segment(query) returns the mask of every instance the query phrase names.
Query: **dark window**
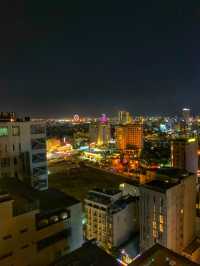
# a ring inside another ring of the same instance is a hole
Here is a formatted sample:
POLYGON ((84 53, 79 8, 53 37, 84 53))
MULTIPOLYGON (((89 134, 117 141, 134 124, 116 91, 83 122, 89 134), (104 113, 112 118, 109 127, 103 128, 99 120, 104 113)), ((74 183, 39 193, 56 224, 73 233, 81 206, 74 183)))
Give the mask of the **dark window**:
POLYGON ((29 247, 29 245, 27 244, 23 246, 22 245, 21 249, 24 249, 29 247))
POLYGON ((33 163, 37 163, 46 161, 46 153, 40 153, 32 155, 32 161, 33 163))
POLYGON ((8 158, 4 158, 2 159, 1 160, 1 167, 3 168, 10 167, 10 159, 8 158))
POLYGON ((42 179, 38 180, 34 180, 33 185, 33 187, 36 189, 40 189, 48 187, 47 186, 47 180, 45 179, 42 179))
POLYGON ((42 138, 38 139, 32 139, 31 142, 32 148, 33 150, 46 149, 46 139, 45 138, 42 138))
POLYGON ((13 151, 15 151, 15 145, 13 143, 13 151))
POLYGON ((15 136, 20 136, 20 127, 18 126, 12 126, 12 135, 15 136))
POLYGON ((36 124, 35 125, 31 125, 31 134, 44 134, 45 132, 45 126, 44 125, 36 124))
POLYGON ((5 254, 1 256, 0 255, 0 260, 2 260, 11 256, 12 256, 12 254, 14 253, 10 252, 6 254, 5 254))
POLYGON ((56 243, 57 242, 58 242, 65 239, 67 240, 67 239, 70 235, 71 234, 71 230, 69 229, 65 229, 67 230, 64 230, 60 232, 48 237, 37 242, 37 247, 38 251, 42 250, 56 243))
POLYGON ((7 240, 12 238, 12 235, 7 235, 3 237, 3 240, 7 240))
POLYGON ((28 232, 28 228, 25 228, 21 230, 20 231, 21 234, 28 232))
POLYGON ((45 166, 43 167, 39 167, 33 168, 33 175, 37 177, 43 175, 47 174, 47 167, 45 166))

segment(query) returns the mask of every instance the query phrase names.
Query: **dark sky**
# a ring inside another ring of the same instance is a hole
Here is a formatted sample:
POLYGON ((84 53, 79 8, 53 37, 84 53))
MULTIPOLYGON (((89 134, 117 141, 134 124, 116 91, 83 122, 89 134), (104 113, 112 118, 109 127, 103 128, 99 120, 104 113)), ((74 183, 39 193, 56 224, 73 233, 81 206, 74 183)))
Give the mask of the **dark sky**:
POLYGON ((67 116, 76 113, 84 115, 98 115, 102 113, 114 114, 119 109, 126 109, 135 114, 173 114, 183 107, 191 107, 194 113, 200 113, 200 7, 199 1, 163 1, 109 0, 105 1, 69 0, 39 0, 10 1, 4 0, 0 7, 0 106, 2 111, 15 111, 36 116, 67 116))

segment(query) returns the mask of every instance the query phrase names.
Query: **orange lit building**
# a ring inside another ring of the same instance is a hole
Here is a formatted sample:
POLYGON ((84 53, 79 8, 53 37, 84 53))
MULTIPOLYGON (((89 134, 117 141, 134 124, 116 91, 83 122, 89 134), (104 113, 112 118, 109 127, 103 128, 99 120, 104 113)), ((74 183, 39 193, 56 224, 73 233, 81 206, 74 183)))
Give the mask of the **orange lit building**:
POLYGON ((143 125, 140 123, 132 123, 134 124, 130 124, 123 126, 117 127, 116 130, 116 136, 117 144, 119 149, 123 150, 127 149, 128 144, 129 145, 133 146, 139 150, 141 150, 143 146, 143 125))
POLYGON ((61 145, 61 140, 56 138, 50 138, 52 139, 48 139, 47 142, 47 150, 50 151, 54 150, 60 147, 61 145))

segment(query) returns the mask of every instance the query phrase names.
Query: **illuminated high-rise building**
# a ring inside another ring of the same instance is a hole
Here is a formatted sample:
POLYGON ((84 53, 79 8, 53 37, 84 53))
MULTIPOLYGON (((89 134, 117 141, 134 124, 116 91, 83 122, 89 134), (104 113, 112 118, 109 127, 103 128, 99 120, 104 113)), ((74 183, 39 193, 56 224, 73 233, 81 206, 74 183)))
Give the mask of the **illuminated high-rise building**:
POLYGON ((180 254, 193 240, 195 236, 195 230, 196 212, 195 208, 196 194, 196 176, 188 172, 171 168, 162 169, 156 179, 148 183, 141 186, 140 193, 140 245, 141 251, 145 251, 157 243, 174 251, 180 254))
POLYGON ((126 148, 126 140, 127 142, 126 134, 126 130, 125 126, 118 126, 120 127, 116 127, 115 132, 116 137, 116 141, 117 145, 120 150, 125 150, 126 148))
POLYGON ((187 125, 189 123, 190 115, 190 109, 188 108, 183 108, 182 111, 182 115, 183 119, 187 125))
POLYGON ((132 122, 132 118, 129 112, 125 111, 119 111, 118 114, 118 118, 119 124, 125 124, 123 125, 128 124, 132 122))
POLYGON ((120 126, 116 128, 116 141, 119 149, 124 150, 129 146, 129 145, 134 147, 139 150, 141 150, 143 146, 143 125, 140 123, 132 123, 134 124, 123 125, 125 126, 120 126))
POLYGON ((18 119, 14 113, 0 113, 0 177, 15 177, 19 178, 30 185, 34 188, 40 190, 44 190, 48 188, 47 160, 46 157, 46 125, 42 122, 34 122, 30 121, 30 118, 18 119))
POLYGON ((105 145, 109 144, 111 137, 111 131, 110 124, 105 124, 99 123, 98 128, 98 132, 97 145, 102 146, 100 145, 105 145))
POLYGON ((100 146, 109 144, 109 143, 111 139, 111 129, 110 124, 107 117, 103 114, 99 120, 99 121, 95 123, 91 123, 89 129, 89 136, 90 142, 93 142, 100 146))
POLYGON ((89 125, 89 139, 90 143, 95 143, 97 142, 98 134, 98 123, 96 122, 91 122, 89 125))
POLYGON ((184 169, 192 173, 197 174, 198 168, 198 141, 194 138, 177 138, 179 139, 174 139, 171 144, 171 158, 172 166, 179 169, 184 169))

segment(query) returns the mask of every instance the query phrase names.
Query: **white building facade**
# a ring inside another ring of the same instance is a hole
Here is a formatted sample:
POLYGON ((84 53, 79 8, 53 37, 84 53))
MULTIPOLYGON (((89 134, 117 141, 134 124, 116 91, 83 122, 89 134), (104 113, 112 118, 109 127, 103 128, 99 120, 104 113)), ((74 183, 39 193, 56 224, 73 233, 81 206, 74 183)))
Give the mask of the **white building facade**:
POLYGON ((31 122, 29 118, 23 119, 18 119, 14 117, 10 118, 9 114, 8 112, 7 120, 5 114, 2 119, 0 115, 0 177, 16 177, 29 184, 34 188, 40 190, 44 190, 48 188, 48 173, 47 169, 46 148, 46 127, 44 123, 38 122, 31 122))

